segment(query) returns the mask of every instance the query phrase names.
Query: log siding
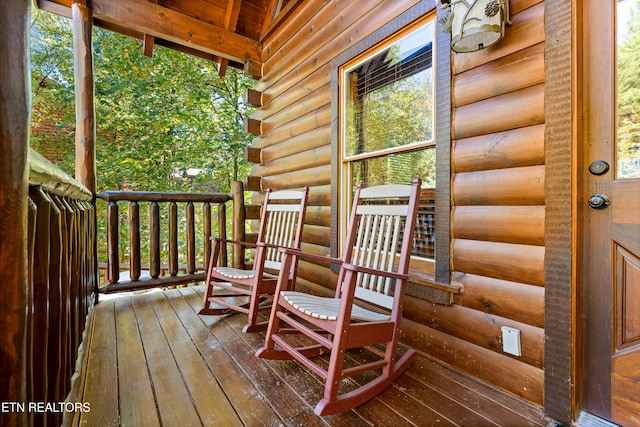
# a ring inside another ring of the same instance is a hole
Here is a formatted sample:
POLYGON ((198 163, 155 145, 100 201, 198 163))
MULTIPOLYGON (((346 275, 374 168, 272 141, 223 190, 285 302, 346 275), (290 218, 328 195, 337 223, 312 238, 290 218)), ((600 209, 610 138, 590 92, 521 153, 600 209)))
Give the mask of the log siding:
POLYGON ((545 121, 544 2, 526 1, 511 1, 511 26, 507 28, 505 38, 494 47, 473 53, 453 55, 452 122, 452 270, 466 291, 454 297, 454 308, 446 316, 461 321, 461 330, 446 330, 441 320, 433 327, 465 342, 448 346, 442 357, 460 369, 534 404, 542 405, 544 392, 545 176, 544 136, 545 121), (501 325, 515 327, 521 331, 522 357, 512 356, 501 351, 501 325), (460 318, 455 312, 463 309, 471 311, 460 318), (490 341, 482 342, 479 336, 486 335, 490 341))

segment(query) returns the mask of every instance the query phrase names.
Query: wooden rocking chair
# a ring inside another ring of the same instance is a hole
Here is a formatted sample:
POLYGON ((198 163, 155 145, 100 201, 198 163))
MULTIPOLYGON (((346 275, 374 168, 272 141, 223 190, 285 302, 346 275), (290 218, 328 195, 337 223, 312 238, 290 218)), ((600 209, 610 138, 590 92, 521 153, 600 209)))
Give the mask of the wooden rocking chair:
POLYGON ((415 357, 415 351, 410 349, 396 362, 396 357, 404 295, 420 193, 420 179, 415 179, 412 185, 388 185, 357 189, 342 259, 329 258, 283 249, 286 254, 275 295, 264 346, 255 354, 262 359, 296 359, 326 381, 324 395, 313 411, 318 415, 328 415, 348 410, 369 400, 381 392, 403 373, 415 357), (335 298, 320 297, 295 291, 287 273, 291 262, 297 262, 298 257, 341 264, 335 298), (339 395, 341 379, 382 367, 382 375, 354 390, 339 395), (380 360, 349 368, 343 367, 346 350, 365 346, 379 356, 380 360), (329 369, 324 369, 311 358, 330 352, 329 369), (301 333, 318 343, 311 345, 300 344, 301 333), (372 345, 386 343, 385 352, 372 345))
MULTIPOLYGON (((265 331, 269 322, 257 322, 258 311, 270 310, 270 305, 261 304, 265 299, 272 298, 281 271, 283 254, 277 250, 281 247, 299 249, 300 247, 308 194, 308 187, 300 191, 287 190, 275 191, 267 190, 262 208, 261 221, 256 244, 216 238, 206 279, 206 290, 202 308, 198 313, 202 315, 224 315, 235 311, 248 314, 248 321, 242 331, 247 332, 265 331), (228 243, 236 244, 249 248, 255 248, 255 258, 252 271, 217 265, 221 246, 228 243), (266 269, 272 270, 274 274, 269 273, 266 269), (245 303, 247 296, 249 301, 245 303)), ((284 281, 294 280, 297 262, 288 264, 288 271, 280 275, 284 281)))

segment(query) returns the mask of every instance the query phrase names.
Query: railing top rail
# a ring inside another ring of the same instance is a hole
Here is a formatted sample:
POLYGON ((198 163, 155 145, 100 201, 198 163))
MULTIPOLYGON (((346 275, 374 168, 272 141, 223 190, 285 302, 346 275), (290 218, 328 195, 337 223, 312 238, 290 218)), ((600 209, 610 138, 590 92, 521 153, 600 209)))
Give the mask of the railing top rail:
POLYGON ((111 190, 100 193, 96 197, 109 202, 125 201, 172 202, 198 202, 223 203, 233 199, 230 195, 222 193, 199 193, 177 192, 156 192, 134 191, 115 191, 111 190))
POLYGON ((92 193, 84 186, 34 150, 30 148, 30 154, 29 165, 30 169, 29 174, 29 185, 42 187, 49 192, 65 197, 70 197, 81 200, 88 201, 92 201, 92 193))

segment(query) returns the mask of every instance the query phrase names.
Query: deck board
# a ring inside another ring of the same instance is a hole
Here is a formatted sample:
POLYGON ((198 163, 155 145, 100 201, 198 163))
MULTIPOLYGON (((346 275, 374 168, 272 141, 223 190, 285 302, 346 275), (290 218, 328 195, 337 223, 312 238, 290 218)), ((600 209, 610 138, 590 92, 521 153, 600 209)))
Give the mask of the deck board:
POLYGON ((79 391, 84 394, 77 401, 82 402, 87 402, 91 404, 91 411, 81 413, 80 424, 89 425, 114 426, 118 424, 118 400, 117 363, 115 325, 115 316, 113 304, 97 305, 93 325, 91 344, 88 357, 88 366, 83 390, 79 391), (91 423, 85 420, 91 418, 91 423))
POLYGON ((167 293, 169 301, 192 340, 195 348, 208 365, 210 369, 225 392, 227 398, 236 410, 244 425, 269 425, 264 421, 278 418, 262 393, 255 388, 254 384, 223 347, 222 343, 210 332, 222 319, 218 317, 206 317, 198 316, 180 292, 167 293))
MULTIPOLYGON (((318 400, 323 397, 324 387, 318 377, 296 362, 292 361, 278 361, 267 360, 262 361, 297 394, 307 403, 309 411, 312 412, 318 400)), ((242 316, 228 316, 224 319, 246 343, 251 349, 251 354, 254 354, 264 343, 264 334, 245 334, 241 332, 245 323, 242 316)), ((322 420, 328 425, 350 427, 366 426, 371 425, 351 411, 345 413, 323 417, 322 420)))
MULTIPOLYGON (((324 391, 318 377, 296 362, 265 360, 255 358, 255 352, 262 344, 265 334, 243 334, 241 330, 246 320, 243 314, 224 316, 199 316, 196 311, 201 307, 203 287, 197 286, 171 290, 138 292, 102 300, 96 307, 84 389, 78 400, 91 403, 91 411, 83 413, 77 420, 82 425, 184 426, 389 426, 499 426, 503 425, 547 426, 541 411, 420 355, 406 373, 384 392, 372 400, 351 411, 326 417, 317 417, 312 410, 324 391)), ((361 363, 371 356, 364 352, 348 352, 348 364, 361 363)), ((347 388, 361 379, 344 380, 347 388)))
POLYGON ((149 297, 176 361, 179 361, 180 371, 190 396, 203 424, 207 425, 215 423, 221 426, 238 426, 242 425, 238 416, 205 361, 198 352, 193 352, 193 344, 190 337, 180 321, 176 316, 164 293, 155 293, 149 297))
MULTIPOLYGON (((282 422, 288 425, 288 418, 294 418, 306 426, 321 426, 325 424, 317 417, 313 416, 311 408, 278 376, 261 360, 255 357, 253 349, 243 340, 241 335, 228 324, 225 317, 221 322, 216 323, 216 327, 212 329, 213 333, 236 362, 247 375, 254 380, 254 385, 265 395, 282 422)), ((188 299, 194 310, 200 308, 202 299, 199 294, 193 292, 188 299)), ((216 316, 202 316, 203 321, 208 324, 216 321, 216 316)), ((243 315, 239 314, 231 317, 240 317, 243 315)), ((189 290, 182 290, 185 294, 189 290)))
POLYGON ((133 304, 139 324, 140 334, 144 348, 149 372, 153 386, 160 416, 163 425, 201 425, 201 421, 196 409, 192 403, 190 393, 186 386, 177 361, 172 356, 171 348, 153 308, 148 296, 133 299, 133 304))
POLYGON ((116 333, 119 385, 120 418, 122 425, 149 427, 161 426, 152 387, 149 377, 147 364, 132 300, 128 298, 120 298, 114 301, 116 317, 116 333))

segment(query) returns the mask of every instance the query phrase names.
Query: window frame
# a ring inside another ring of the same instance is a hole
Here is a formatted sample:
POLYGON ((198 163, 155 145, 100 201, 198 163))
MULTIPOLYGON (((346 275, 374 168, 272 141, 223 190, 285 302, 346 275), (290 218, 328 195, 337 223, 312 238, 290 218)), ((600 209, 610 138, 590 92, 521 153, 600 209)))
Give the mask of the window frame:
POLYGON ((345 225, 342 219, 341 207, 350 205, 343 187, 341 176, 343 172, 342 121, 343 103, 340 92, 341 75, 345 65, 354 63, 370 52, 376 46, 383 49, 393 43, 392 38, 401 33, 407 34, 423 23, 424 19, 433 19, 435 28, 433 58, 434 88, 434 139, 430 142, 422 145, 426 148, 435 142, 436 156, 436 173, 435 232, 436 236, 434 273, 426 273, 419 270, 410 271, 412 285, 407 292, 421 297, 423 286, 419 285, 441 284, 448 285, 450 281, 450 207, 451 147, 451 60, 449 36, 438 30, 437 14, 441 14, 435 1, 424 1, 409 9, 364 39, 335 57, 332 64, 332 163, 331 204, 331 256, 339 256, 341 231, 345 225))

